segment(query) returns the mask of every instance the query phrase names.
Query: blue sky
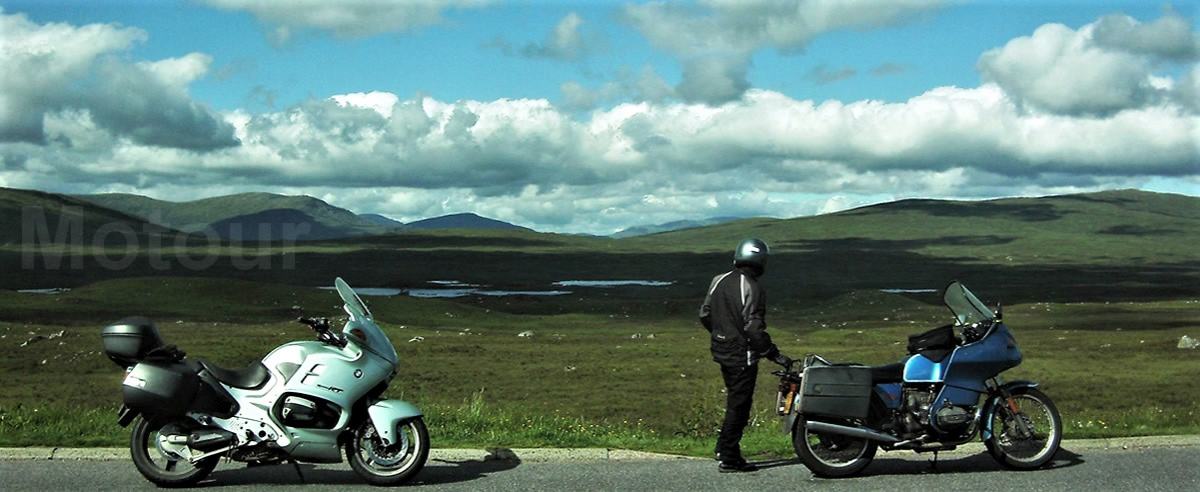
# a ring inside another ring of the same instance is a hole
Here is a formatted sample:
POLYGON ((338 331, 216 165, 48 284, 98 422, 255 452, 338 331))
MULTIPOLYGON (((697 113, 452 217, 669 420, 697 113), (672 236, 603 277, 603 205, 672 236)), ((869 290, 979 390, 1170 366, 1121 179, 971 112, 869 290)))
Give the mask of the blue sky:
POLYGON ((1023 1, 974 3, 903 0, 847 7, 827 17, 803 0, 730 6, 633 2, 436 2, 425 10, 378 1, 348 13, 213 0, 205 2, 99 1, 0 1, 7 27, 0 40, 25 50, 47 49, 70 66, 41 87, 5 80, 7 107, 25 111, 0 122, 0 184, 72 192, 127 191, 180 200, 245 190, 311 194, 360 212, 379 212, 404 220, 467 210, 548 230, 605 232, 646 222, 731 215, 804 215, 908 196, 970 198, 1086 191, 1124 186, 1200 195, 1196 18, 1192 3, 1023 1), (71 43, 90 32, 107 45, 92 52, 71 43), (1112 135, 1128 135, 1139 148, 1107 151, 1112 135), (1068 46, 1057 59, 1035 51, 1068 46), (463 124, 465 140, 450 137, 463 124))

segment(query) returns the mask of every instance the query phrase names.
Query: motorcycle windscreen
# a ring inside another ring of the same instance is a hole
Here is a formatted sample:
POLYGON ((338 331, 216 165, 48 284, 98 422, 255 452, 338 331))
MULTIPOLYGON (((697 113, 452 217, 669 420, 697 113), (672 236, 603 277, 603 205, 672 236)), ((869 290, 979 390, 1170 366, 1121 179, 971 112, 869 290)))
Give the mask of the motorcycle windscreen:
POLYGON ((347 312, 357 319, 367 319, 371 318, 371 314, 361 299, 353 289, 341 278, 337 277, 335 280, 335 287, 343 301, 347 312))
POLYGON ((993 320, 997 316, 960 282, 956 280, 947 286, 943 295, 943 302, 954 314, 957 325, 968 325, 979 322, 993 320))

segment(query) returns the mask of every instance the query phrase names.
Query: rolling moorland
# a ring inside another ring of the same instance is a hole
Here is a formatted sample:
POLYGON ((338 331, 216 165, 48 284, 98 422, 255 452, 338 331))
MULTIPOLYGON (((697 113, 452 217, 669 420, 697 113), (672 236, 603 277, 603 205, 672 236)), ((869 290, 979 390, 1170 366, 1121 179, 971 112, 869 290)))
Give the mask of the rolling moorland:
MULTIPOLYGON (((1128 190, 1052 197, 966 202, 907 200, 796 220, 754 219, 621 239, 548 234, 524 230, 410 230, 301 242, 240 243, 191 237, 180 223, 144 226, 138 216, 84 205, 83 236, 89 238, 104 221, 119 221, 146 231, 131 249, 118 241, 84 241, 84 247, 21 246, 20 207, 43 205, 49 218, 77 198, 0 189, 0 273, 0 333, 4 367, 17 388, 0 397, 0 445, 121 443, 124 433, 112 423, 121 372, 100 354, 99 326, 129 314, 157 318, 165 338, 189 352, 230 366, 249 362, 283 341, 309 337, 304 328, 287 321, 299 315, 335 315, 337 297, 316 288, 341 275, 356 287, 427 288, 431 280, 454 280, 498 289, 540 291, 566 280, 646 279, 673 282, 667 286, 572 287, 562 296, 468 296, 452 299, 366 298, 401 353, 403 367, 389 394, 413 400, 427 410, 437 445, 595 445, 705 454, 720 420, 722 390, 694 314, 709 278, 728 266, 728 249, 745 236, 760 236, 774 247, 765 286, 770 294, 769 322, 775 339, 788 354, 819 353, 838 359, 880 364, 902 357, 904 337, 947 320, 936 293, 882 293, 884 289, 937 289, 958 277, 990 304, 1001 302, 1027 357, 1011 376, 1036 379, 1060 405, 1071 437, 1200 431, 1200 351, 1176 348, 1181 336, 1200 337, 1200 198, 1128 190), (71 288, 59 294, 17 293, 31 288, 71 288)), ((788 445, 769 415, 775 385, 763 364, 753 430, 745 447, 786 455, 788 445)))

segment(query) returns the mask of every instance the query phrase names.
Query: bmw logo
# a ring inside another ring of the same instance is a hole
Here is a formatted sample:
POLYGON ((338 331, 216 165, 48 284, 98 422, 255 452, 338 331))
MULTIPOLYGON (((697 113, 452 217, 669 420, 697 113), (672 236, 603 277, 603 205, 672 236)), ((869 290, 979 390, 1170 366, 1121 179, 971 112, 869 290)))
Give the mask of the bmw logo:
POLYGON ((361 378, 363 374, 361 369, 356 369, 353 374, 355 378, 361 378))

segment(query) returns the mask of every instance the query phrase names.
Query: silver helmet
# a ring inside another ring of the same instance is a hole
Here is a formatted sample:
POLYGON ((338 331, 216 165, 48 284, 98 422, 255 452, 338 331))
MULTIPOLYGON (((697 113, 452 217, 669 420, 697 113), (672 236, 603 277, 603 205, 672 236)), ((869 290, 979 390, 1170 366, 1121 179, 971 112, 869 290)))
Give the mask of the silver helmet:
POLYGON ((739 266, 746 265, 764 269, 769 253, 769 248, 765 242, 756 238, 750 238, 742 241, 735 250, 734 255, 734 264, 739 266))

